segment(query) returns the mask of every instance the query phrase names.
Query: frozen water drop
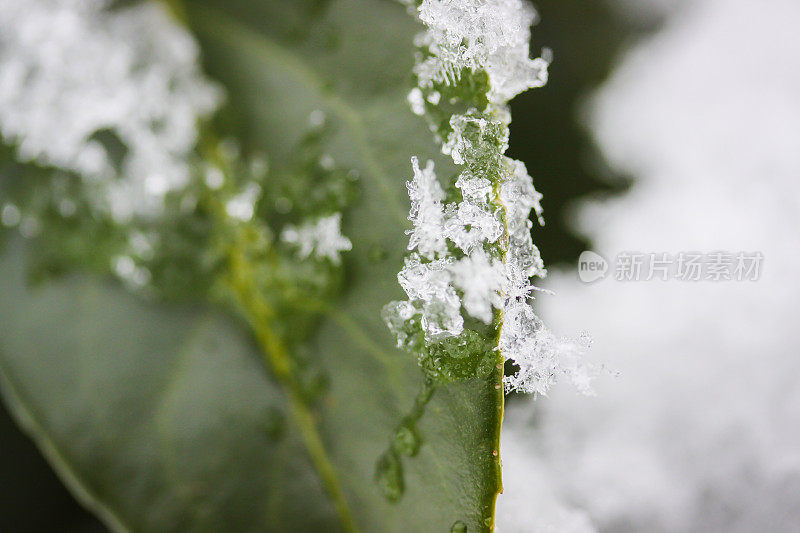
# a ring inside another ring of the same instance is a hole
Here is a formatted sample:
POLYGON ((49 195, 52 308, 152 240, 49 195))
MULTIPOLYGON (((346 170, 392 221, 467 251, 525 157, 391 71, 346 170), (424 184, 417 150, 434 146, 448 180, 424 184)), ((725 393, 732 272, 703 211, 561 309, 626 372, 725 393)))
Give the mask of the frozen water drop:
POLYGON ((450 530, 451 533, 467 533, 468 529, 466 525, 463 521, 457 520, 459 521, 454 522, 450 530))

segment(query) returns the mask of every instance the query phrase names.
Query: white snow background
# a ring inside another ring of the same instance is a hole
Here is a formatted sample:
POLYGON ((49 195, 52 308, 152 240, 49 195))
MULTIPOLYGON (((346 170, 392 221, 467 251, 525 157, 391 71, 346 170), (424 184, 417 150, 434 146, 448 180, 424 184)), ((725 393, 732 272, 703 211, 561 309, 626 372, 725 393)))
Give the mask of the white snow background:
POLYGON ((595 338, 590 357, 620 372, 619 377, 603 376, 595 382, 597 397, 583 397, 561 386, 547 398, 523 399, 508 409, 503 437, 504 493, 498 500, 498 532, 606 532, 800 532, 800 169, 800 3, 796 0, 698 0, 679 4, 656 35, 635 45, 587 107, 587 123, 612 166, 636 177, 632 190, 617 199, 588 201, 577 210, 578 230, 592 238, 593 249, 610 259, 623 250, 676 253, 682 251, 761 251, 764 255, 761 279, 755 282, 616 281, 608 278, 589 285, 578 281, 575 270, 552 272, 545 286, 557 295, 538 297, 537 312, 560 335, 586 330, 595 338))

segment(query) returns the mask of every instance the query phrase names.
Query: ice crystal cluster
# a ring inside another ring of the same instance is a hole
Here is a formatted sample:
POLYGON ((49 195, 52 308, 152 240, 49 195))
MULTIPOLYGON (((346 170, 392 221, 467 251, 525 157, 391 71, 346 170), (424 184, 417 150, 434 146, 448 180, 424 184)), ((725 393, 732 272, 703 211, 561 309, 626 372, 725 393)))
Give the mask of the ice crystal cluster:
POLYGON ((425 0, 419 8, 419 17, 428 29, 418 37, 416 44, 429 49, 430 55, 416 65, 415 72, 422 87, 430 87, 443 83, 447 84, 457 81, 465 69, 473 73, 480 70, 487 74, 490 82, 489 99, 493 102, 503 104, 528 88, 540 87, 546 84, 548 62, 546 57, 529 59, 530 28, 536 17, 536 11, 524 0, 485 0, 479 1, 425 0))
POLYGON ((195 144, 198 119, 215 109, 221 99, 219 90, 202 77, 197 63, 198 49, 190 35, 171 20, 163 8, 150 2, 110 9, 108 0, 0 0, 0 132, 4 142, 16 144, 20 159, 75 172, 101 187, 100 197, 117 220, 157 209, 165 192, 185 184, 190 173, 186 160, 195 144))
POLYGON ((584 346, 559 339, 544 327, 530 306, 531 277, 546 275, 538 250, 531 240, 529 215, 533 211, 541 222, 540 196, 523 163, 504 156, 508 143, 510 116, 506 101, 525 89, 543 85, 547 78, 547 59, 528 57, 530 26, 536 15, 529 5, 519 0, 425 0, 416 9, 427 30, 416 39, 420 49, 415 72, 419 84, 408 97, 414 111, 421 114, 430 111, 432 126, 443 142, 442 150, 461 169, 449 193, 436 176, 432 160, 423 166, 413 157, 413 179, 407 184, 411 203, 408 254, 398 279, 409 300, 389 304, 384 311, 387 324, 398 337, 398 345, 411 351, 442 353, 435 345, 461 339, 464 351, 477 330, 496 338, 495 329, 499 327, 499 351, 519 367, 518 373, 505 379, 507 389, 544 394, 561 373, 569 376, 585 392, 591 378, 579 358, 584 346), (441 124, 436 124, 438 105, 445 95, 449 103, 463 107, 441 124))

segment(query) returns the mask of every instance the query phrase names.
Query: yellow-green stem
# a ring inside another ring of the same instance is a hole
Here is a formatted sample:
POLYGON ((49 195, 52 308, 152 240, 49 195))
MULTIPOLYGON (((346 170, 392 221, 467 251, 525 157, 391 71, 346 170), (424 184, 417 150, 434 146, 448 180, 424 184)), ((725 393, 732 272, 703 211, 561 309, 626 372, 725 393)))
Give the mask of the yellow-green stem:
MULTIPOLYGON (((303 397, 301 384, 293 372, 291 357, 283 341, 271 327, 275 320, 275 313, 264 297, 258 285, 252 263, 248 257, 248 245, 245 228, 239 226, 241 222, 232 220, 228 215, 224 203, 214 196, 208 196, 205 200, 214 218, 218 231, 226 240, 228 270, 224 278, 237 305, 252 329, 261 350, 265 365, 272 373, 286 393, 292 414, 312 462, 332 500, 343 527, 347 533, 356 533, 358 529, 349 507, 335 469, 329 458, 318 429, 314 416, 303 397)), ((230 180, 230 172, 219 148, 219 142, 210 131, 205 131, 200 143, 200 149, 209 160, 216 163, 226 177, 226 182, 230 180)))
POLYGON ((323 443, 313 414, 303 399, 299 381, 292 371, 291 358, 283 342, 270 326, 275 318, 272 310, 261 294, 256 282, 254 274, 242 244, 236 241, 230 244, 229 253, 229 282, 233 295, 254 332, 264 356, 265 363, 286 391, 293 416, 313 464, 320 476, 333 502, 344 528, 348 532, 358 531, 334 467, 329 459, 323 443))

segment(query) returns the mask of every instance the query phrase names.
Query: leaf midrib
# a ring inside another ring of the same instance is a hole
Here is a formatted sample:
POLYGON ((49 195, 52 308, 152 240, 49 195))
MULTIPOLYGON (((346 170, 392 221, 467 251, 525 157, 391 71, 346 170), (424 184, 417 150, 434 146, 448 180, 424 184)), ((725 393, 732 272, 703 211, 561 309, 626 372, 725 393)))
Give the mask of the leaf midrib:
MULTIPOLYGON (((192 28, 205 37, 220 41, 233 48, 243 50, 262 62, 266 57, 283 65, 284 69, 292 74, 299 83, 311 89, 324 104, 331 111, 348 126, 353 141, 362 162, 370 174, 376 178, 382 194, 401 227, 407 225, 406 208, 402 206, 393 191, 391 180, 380 164, 368 140, 363 118, 357 110, 343 98, 326 87, 322 77, 303 59, 294 52, 235 20, 227 14, 219 10, 205 6, 193 7, 192 28)), ((367 338, 371 351, 386 363, 383 353, 367 338)), ((342 323, 335 321, 350 337, 354 332, 342 323)), ((326 452, 325 462, 335 469, 326 452)), ((364 344, 365 339, 361 338, 360 343, 364 344)), ((348 528, 347 519, 343 525, 348 528)), ((346 515, 351 513, 345 509, 346 515)), ((296 412, 292 410, 294 417, 296 412)))

